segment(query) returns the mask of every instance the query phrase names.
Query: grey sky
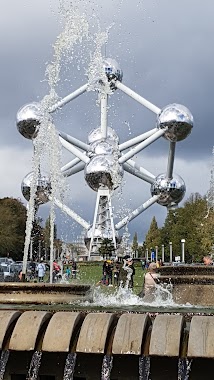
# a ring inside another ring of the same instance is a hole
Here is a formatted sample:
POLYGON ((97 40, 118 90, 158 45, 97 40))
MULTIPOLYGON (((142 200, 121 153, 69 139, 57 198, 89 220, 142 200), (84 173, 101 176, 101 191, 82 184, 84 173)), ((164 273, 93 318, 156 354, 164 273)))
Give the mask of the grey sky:
MULTIPOLYGON (((214 12, 214 4, 212 0, 197 2, 193 0, 167 0, 157 1, 104 0, 76 1, 72 3, 88 15, 91 37, 97 30, 97 19, 102 31, 111 25, 106 51, 107 56, 114 58, 119 62, 124 73, 123 82, 147 99, 161 108, 166 105, 175 102, 183 104, 189 108, 194 116, 195 124, 191 135, 184 141, 178 143, 176 149, 175 172, 183 178, 187 187, 186 200, 192 191, 205 194, 209 186, 213 140, 213 127, 214 51, 212 41, 214 30, 213 16, 214 12)), ((57 7, 64 1, 52 0, 1 0, 0 39, 1 55, 0 86, 1 98, 0 109, 1 137, 0 142, 1 178, 0 197, 11 196, 20 198, 25 203, 20 190, 21 181, 31 169, 32 144, 18 133, 15 124, 16 111, 26 103, 42 99, 49 91, 48 85, 44 80, 46 64, 53 59, 53 44, 62 28, 57 7)), ((110 99, 109 124, 115 128, 122 142, 154 127, 155 123, 155 115, 118 91, 110 99)), ((100 124, 100 109, 95 105, 96 93, 87 93, 67 106, 55 116, 56 127, 76 137, 86 140, 88 132, 100 124)), ((85 70, 90 58, 90 49, 93 53, 94 46, 92 37, 91 43, 76 48, 70 69, 63 73, 57 90, 59 95, 63 97, 86 82, 85 70), (79 62, 80 70, 76 69, 79 62)), ((86 219, 92 222, 93 210, 96 195, 85 183, 81 172, 69 179, 71 192, 68 204, 86 219)), ((136 178, 125 173, 122 200, 117 195, 115 203, 126 204, 127 209, 133 210, 150 197, 150 186, 136 178)), ((156 175, 165 172, 168 152, 168 141, 161 139, 137 156, 137 162, 156 175)), ((166 209, 156 204, 132 222, 129 227, 130 232, 138 231, 141 242, 154 214, 161 225, 166 215, 166 209)), ((58 215, 59 230, 63 238, 73 239, 79 230, 73 222, 58 215)), ((41 215, 46 218, 48 212, 48 206, 42 206, 41 215)))

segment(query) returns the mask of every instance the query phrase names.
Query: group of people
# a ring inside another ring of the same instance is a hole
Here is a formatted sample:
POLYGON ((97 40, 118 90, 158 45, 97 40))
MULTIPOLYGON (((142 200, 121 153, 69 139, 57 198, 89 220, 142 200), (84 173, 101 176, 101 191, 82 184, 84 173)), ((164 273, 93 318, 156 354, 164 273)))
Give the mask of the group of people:
POLYGON ((109 286, 119 286, 119 285, 124 287, 126 286, 130 288, 133 288, 134 284, 134 280, 135 270, 133 263, 133 259, 129 256, 128 255, 123 258, 123 263, 122 263, 117 260, 105 260, 102 267, 102 277, 98 284, 101 284, 109 286))

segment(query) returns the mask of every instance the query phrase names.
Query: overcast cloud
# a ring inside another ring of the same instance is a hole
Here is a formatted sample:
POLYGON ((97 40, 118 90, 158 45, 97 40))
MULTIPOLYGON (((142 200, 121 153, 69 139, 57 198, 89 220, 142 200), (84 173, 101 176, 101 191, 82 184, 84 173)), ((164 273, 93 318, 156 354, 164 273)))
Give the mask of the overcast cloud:
MULTIPOLYGON (((185 200, 193 192, 198 192, 203 195, 208 191, 212 158, 213 134, 214 50, 212 40, 214 33, 214 4, 212 0, 204 2, 192 0, 133 1, 127 0, 110 0, 106 3, 102 0, 76 1, 71 2, 87 15, 91 37, 98 30, 97 19, 103 31, 111 25, 106 51, 106 55, 116 59, 125 73, 122 82, 159 107, 175 102, 182 104, 190 109, 194 117, 195 124, 190 136, 177 144, 174 171, 184 179, 187 189, 185 200)), ((1 66, 0 75, 0 90, 1 94, 0 111, 1 136, 0 143, 0 175, 1 181, 0 198, 10 196, 21 199, 26 204, 20 189, 22 180, 31 169, 32 157, 32 143, 21 136, 15 127, 15 119, 18 109, 26 103, 41 100, 49 91, 48 83, 44 81, 46 64, 53 60, 53 51, 52 46, 63 27, 57 7, 64 1, 54 0, 1 0, 0 27, 1 66)), ((155 115, 123 94, 117 91, 110 99, 109 125, 115 128, 122 142, 155 127, 155 115)), ((95 104, 96 93, 87 93, 69 104, 55 115, 55 124, 57 128, 85 141, 90 130, 99 126, 100 120, 100 110, 95 104)), ((62 73, 57 92, 62 97, 87 82, 85 72, 95 45, 92 38, 90 43, 83 42, 75 48, 71 67, 62 73)), ((83 174, 79 174, 69 178, 70 194, 67 204, 81 215, 84 219, 92 221, 96 194, 84 183, 83 174)), ((115 195, 114 200, 116 213, 120 204, 126 206, 122 214, 126 215, 126 210, 133 210, 150 198, 150 185, 126 173, 122 196, 115 195)), ((137 156, 136 161, 155 175, 165 172, 169 145, 165 139, 161 139, 137 156)), ((130 232, 138 231, 139 240, 143 241, 145 233, 148 230, 153 214, 161 226, 166 216, 166 209, 156 204, 146 211, 129 225, 130 232)), ((57 217, 58 231, 63 239, 74 240, 80 231, 79 227, 58 212, 57 217)), ((40 212, 43 218, 47 218, 49 206, 41 206, 40 212)), ((66 163, 72 158, 66 154, 63 159, 66 163)))

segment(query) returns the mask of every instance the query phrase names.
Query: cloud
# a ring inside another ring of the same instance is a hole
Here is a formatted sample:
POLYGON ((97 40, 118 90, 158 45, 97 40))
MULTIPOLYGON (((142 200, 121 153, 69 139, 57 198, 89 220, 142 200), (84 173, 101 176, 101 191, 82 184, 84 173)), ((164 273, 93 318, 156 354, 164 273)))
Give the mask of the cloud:
MULTIPOLYGON (((76 0, 72 3, 88 16, 91 40, 83 40, 80 46, 74 48, 73 59, 67 66, 63 65, 61 79, 57 88, 59 96, 65 96, 87 81, 85 71, 95 48, 94 37, 99 28, 98 20, 102 31, 112 24, 108 34, 108 43, 102 52, 118 60, 124 72, 124 83, 160 108, 173 102, 184 104, 190 109, 194 117, 195 123, 192 133, 186 140, 177 144, 174 171, 184 179, 187 187, 186 197, 193 192, 205 194, 209 186, 213 139, 213 98, 214 78, 213 74, 214 56, 211 40, 214 30, 213 17, 214 5, 211 0, 207 0, 206 8, 202 2, 180 0, 159 2, 150 0, 138 1, 134 4, 128 0, 110 0, 106 2, 99 0, 88 2, 76 0)), ((53 50, 52 46, 63 27, 57 8, 64 1, 22 0, 2 0, 2 11, 0 15, 0 36, 1 54, 0 91, 1 95, 0 112, 1 133, 0 146, 0 156, 2 164, 0 170, 2 181, 0 196, 22 197, 20 187, 22 179, 31 169, 32 143, 19 136, 14 123, 17 111, 23 104, 42 99, 49 91, 48 83, 44 82, 46 63, 53 61, 53 50)), ((122 142, 155 127, 156 118, 154 114, 117 90, 109 99, 109 125, 115 128, 122 142)), ((86 142, 89 131, 100 126, 100 111, 96 103, 97 93, 86 93, 63 108, 54 115, 56 127, 86 142)), ((96 194, 89 189, 81 173, 69 179, 70 195, 67 199, 68 205, 79 213, 87 220, 92 221, 96 194)), ((115 197, 115 214, 121 202, 124 207, 123 214, 128 210, 133 210, 150 197, 149 185, 125 173, 126 182, 120 202, 115 197)), ((138 162, 156 175, 166 171, 168 143, 165 139, 161 139, 137 156, 138 162)), ((129 225, 131 234, 138 230, 142 241, 154 214, 159 223, 163 223, 166 213, 166 208, 156 205, 146 211, 129 225)), ((70 222, 64 223, 62 216, 58 214, 59 232, 68 236, 70 222)), ((41 207, 41 213, 46 217, 49 205, 41 207)), ((72 227, 72 236, 80 230, 72 227)), ((71 159, 67 153, 63 162, 71 159)))

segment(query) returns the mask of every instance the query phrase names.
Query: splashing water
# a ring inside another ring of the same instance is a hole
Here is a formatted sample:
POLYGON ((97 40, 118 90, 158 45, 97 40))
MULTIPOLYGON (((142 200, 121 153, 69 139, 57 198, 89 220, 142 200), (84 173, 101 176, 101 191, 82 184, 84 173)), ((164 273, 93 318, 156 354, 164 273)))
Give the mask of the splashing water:
MULTIPOLYGON (((115 291, 110 294, 107 293, 107 289, 104 291, 102 287, 98 286, 93 289, 93 305, 104 307, 113 306, 135 306, 139 305, 162 306, 173 306, 177 305, 173 302, 171 293, 167 290, 161 289, 160 291, 160 286, 157 285, 157 289, 155 294, 155 298, 153 302, 146 302, 140 297, 135 294, 131 289, 127 287, 123 287, 119 286, 115 291)), ((87 300, 84 304, 85 305, 87 304, 87 300)))
POLYGON ((38 378, 39 369, 41 364, 42 352, 40 351, 35 351, 32 356, 32 357, 29 370, 26 379, 29 380, 37 380, 38 378))
POLYGON ((0 380, 3 380, 4 378, 5 371, 7 363, 9 358, 9 354, 10 354, 9 350, 4 350, 1 352, 0 363, 0 380))
POLYGON ((139 380, 149 380, 150 368, 150 357, 142 355, 139 359, 139 380))
POLYGON ((188 360, 187 358, 179 358, 178 363, 178 380, 188 380, 191 369, 192 360, 188 360))
POLYGON ((113 356, 105 355, 103 359, 101 373, 101 380, 110 380, 111 372, 113 365, 113 356))
MULTIPOLYGON (((62 58, 69 57, 71 60, 73 46, 85 36, 88 34, 88 24, 84 15, 79 13, 77 9, 72 7, 66 10, 61 5, 61 13, 65 20, 65 24, 63 32, 57 38, 56 42, 53 47, 54 49, 54 59, 52 63, 47 66, 45 75, 46 75, 50 89, 49 94, 44 97, 41 102, 41 112, 43 115, 43 119, 40 125, 38 134, 34 141, 33 174, 33 179, 30 186, 30 198, 27 212, 26 233, 23 262, 23 273, 26 274, 27 259, 30 243, 32 227, 35 216, 36 194, 38 180, 42 164, 49 167, 52 198, 62 198, 64 186, 64 179, 61 173, 61 147, 57 132, 48 112, 56 102, 58 98, 55 88, 60 78, 60 74, 62 58)), ((52 200, 51 211, 51 224, 53 224, 55 219, 54 205, 52 200)), ((53 255, 53 242, 51 244, 51 251, 53 255)), ((50 237, 51 243, 53 238, 53 232, 50 237)))
POLYGON ((76 362, 76 353, 69 353, 67 356, 64 371, 63 380, 72 380, 74 375, 75 366, 76 362))

